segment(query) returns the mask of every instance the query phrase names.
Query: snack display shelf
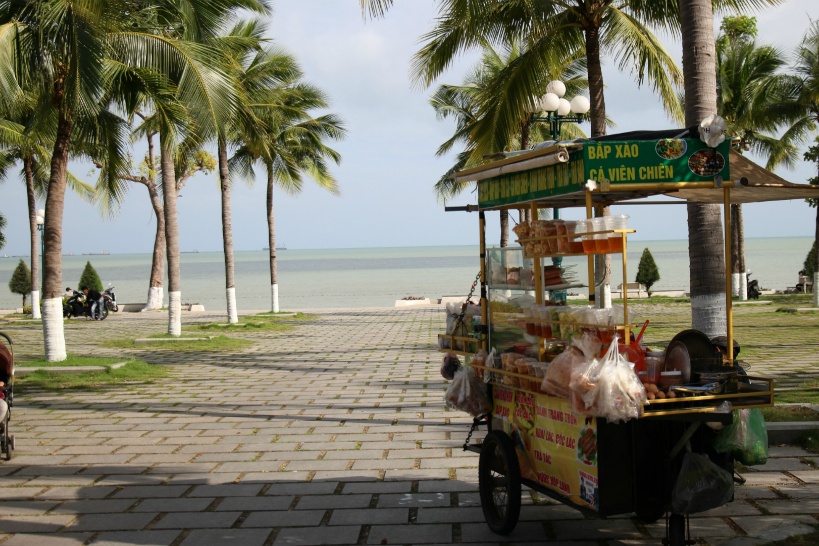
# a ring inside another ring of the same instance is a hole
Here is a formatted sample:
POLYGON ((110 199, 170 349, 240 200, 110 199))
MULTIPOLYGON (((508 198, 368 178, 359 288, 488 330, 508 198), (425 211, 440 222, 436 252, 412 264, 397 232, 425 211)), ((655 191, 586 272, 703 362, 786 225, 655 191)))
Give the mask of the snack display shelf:
POLYGON ((461 356, 472 356, 478 351, 481 341, 477 338, 465 336, 459 336, 443 334, 438 334, 438 347, 440 352, 451 353, 457 354, 461 356))
POLYGON ((752 383, 738 383, 739 391, 735 393, 709 394, 702 394, 668 399, 648 401, 644 406, 641 418, 657 418, 684 417, 699 413, 713 414, 725 401, 730 402, 732 409, 770 407, 773 403, 774 392, 773 380, 769 378, 744 376, 752 383))

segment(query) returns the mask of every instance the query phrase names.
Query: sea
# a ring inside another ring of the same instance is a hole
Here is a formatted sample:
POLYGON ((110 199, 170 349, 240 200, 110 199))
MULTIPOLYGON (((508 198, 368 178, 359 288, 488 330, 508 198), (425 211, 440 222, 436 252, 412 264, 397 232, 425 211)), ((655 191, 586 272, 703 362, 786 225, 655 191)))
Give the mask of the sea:
MULTIPOLYGON (((479 272, 478 245, 383 248, 313 249, 289 249, 277 251, 280 308, 284 310, 301 310, 325 308, 393 307, 396 301, 407 297, 436 299, 446 296, 467 296, 479 272)), ((75 289, 86 263, 91 262, 105 286, 114 285, 118 303, 146 302, 152 254, 139 254, 76 255, 63 257, 63 284, 75 289)), ((812 244, 811 237, 790 237, 786 238, 751 238, 746 240, 746 266, 763 289, 782 290, 797 283, 798 275, 812 244)), ((222 252, 182 252, 181 289, 183 303, 202 304, 206 310, 225 310, 225 274, 222 252)), ((659 269, 660 279, 652 288, 656 290, 689 290, 688 242, 684 240, 646 241, 629 241, 627 256, 629 282, 634 282, 640 258, 645 248, 649 249, 659 269)), ((268 251, 235 251, 235 279, 237 302, 240 311, 270 310, 270 280, 268 251)), ((22 298, 8 290, 8 282, 19 260, 29 257, 0 257, 0 309, 13 309, 21 306, 22 298)), ((566 257, 563 262, 580 280, 585 280, 586 259, 582 257, 566 257)), ((621 256, 612 256, 612 287, 623 282, 621 256)))

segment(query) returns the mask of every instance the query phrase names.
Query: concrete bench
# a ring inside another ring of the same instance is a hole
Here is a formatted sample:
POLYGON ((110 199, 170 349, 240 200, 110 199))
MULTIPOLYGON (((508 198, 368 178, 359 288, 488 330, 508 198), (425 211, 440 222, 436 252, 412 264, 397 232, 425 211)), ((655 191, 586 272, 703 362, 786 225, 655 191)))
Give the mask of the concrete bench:
MULTIPOLYGON (((644 293, 647 297, 647 291, 645 286, 640 283, 635 282, 633 283, 625 283, 625 290, 629 297, 635 297, 642 298, 644 293)), ((621 294, 621 298, 624 290, 624 285, 622 283, 617 287, 621 294)))

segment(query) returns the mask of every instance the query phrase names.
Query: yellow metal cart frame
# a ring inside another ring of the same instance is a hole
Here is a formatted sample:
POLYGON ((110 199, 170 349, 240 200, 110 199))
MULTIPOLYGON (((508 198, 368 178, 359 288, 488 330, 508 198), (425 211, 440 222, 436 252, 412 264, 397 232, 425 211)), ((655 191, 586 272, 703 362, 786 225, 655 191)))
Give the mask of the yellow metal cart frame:
MULTIPOLYGON (((736 393, 650 401, 643 407, 640 419, 618 424, 573 413, 567 402, 537 391, 524 375, 483 366, 474 366, 482 374, 493 374, 489 389, 493 404, 493 414, 473 423, 473 430, 484 422, 490 430, 482 443, 464 444, 464 449, 480 453, 479 471, 482 506, 489 527, 502 535, 514 529, 520 508, 521 483, 575 507, 603 517, 631 512, 648 521, 659 519, 669 506, 672 487, 678 472, 682 448, 691 441, 700 451, 709 449, 709 428, 697 426, 704 422, 730 423, 733 414, 717 410, 726 401, 736 408, 773 406, 773 380, 754 377, 736 393), (577 443, 571 434, 587 434, 592 427, 598 445, 593 474, 590 460, 579 463, 580 483, 569 483, 575 476, 548 471, 560 454, 577 443), (540 441, 548 442, 550 438, 556 447, 553 451, 531 447, 540 441), (566 420, 578 426, 566 432, 555 432, 566 420)), ((570 143, 524 153, 456 174, 457 181, 477 181, 479 201, 479 216, 481 307, 483 329, 468 338, 443 336, 460 354, 470 356, 480 347, 488 351, 492 338, 486 266, 485 211, 530 209, 534 220, 540 208, 584 207, 589 219, 595 205, 608 205, 662 194, 697 203, 723 204, 726 270, 726 315, 727 347, 733 346, 733 330, 730 264, 731 250, 730 203, 736 203, 818 196, 819 188, 786 183, 731 151, 729 141, 711 149, 697 138, 681 138, 677 131, 652 134, 639 140, 613 136, 600 140, 570 143), (765 182, 751 182, 762 176, 765 182)), ((667 520, 667 543, 677 546, 686 543, 684 516, 672 513, 667 520)), ((540 256, 533 256, 535 303, 544 303, 544 289, 540 256)), ((623 243, 623 284, 627 282, 627 235, 633 230, 619 230, 623 243)), ((628 296, 623 290, 624 323, 621 328, 629 331, 628 296)), ((590 301, 594 284, 593 255, 588 255, 590 301)), ((729 456, 719 462, 727 470, 734 471, 729 456)))

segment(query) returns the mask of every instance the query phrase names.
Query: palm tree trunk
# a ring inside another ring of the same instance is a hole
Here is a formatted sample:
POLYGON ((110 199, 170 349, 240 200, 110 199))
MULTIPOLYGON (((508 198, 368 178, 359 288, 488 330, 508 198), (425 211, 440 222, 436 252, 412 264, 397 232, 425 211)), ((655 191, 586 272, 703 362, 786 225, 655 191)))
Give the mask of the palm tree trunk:
POLYGON ((746 274, 745 248, 744 245, 744 225, 742 204, 737 204, 734 210, 732 206, 732 221, 736 217, 736 224, 735 229, 737 233, 736 240, 736 252, 738 257, 740 278, 740 299, 744 301, 747 300, 747 290, 748 278, 746 274))
MULTIPOLYGON (((162 309, 164 294, 163 286, 165 271, 166 249, 164 208, 157 189, 154 174, 148 178, 144 178, 140 181, 146 186, 157 223, 156 227, 155 240, 153 248, 152 263, 147 301, 143 311, 162 309)), ((151 174, 155 172, 156 162, 154 147, 153 134, 149 133, 146 138, 148 147, 147 160, 151 174)))
MULTIPOLYGON (((62 361, 67 358, 63 322, 62 295, 62 226, 70 141, 73 125, 70 111, 62 105, 59 109, 57 133, 52 154, 50 176, 45 208, 43 269, 44 273, 43 292, 43 327, 45 360, 49 362, 62 361)), ((62 97, 62 90, 58 89, 55 93, 59 102, 62 97)))
POLYGON ((181 336, 181 282, 177 211, 177 195, 174 164, 174 151, 166 132, 160 134, 160 157, 164 206, 166 251, 168 272, 169 298, 169 315, 168 334, 174 336, 181 336))
MULTIPOLYGON (((725 277, 724 249, 720 205, 688 205, 688 211, 691 305, 692 309, 692 328, 702 331, 710 337, 726 334, 725 277)), ((713 29, 713 14, 711 0, 689 0, 679 3, 682 34, 683 68, 685 91, 685 126, 698 125, 702 119, 717 111, 715 48, 713 29)))
POLYGON ((267 195, 266 201, 269 245, 270 279, 271 285, 271 310, 275 313, 279 312, 277 271, 277 263, 274 218, 274 197, 273 195, 275 182, 274 175, 272 168, 268 166, 267 195))
POLYGON ((503 208, 500 212, 500 247, 503 248, 507 247, 509 243, 509 211, 503 208))
POLYGON ((812 289, 813 291, 813 303, 814 307, 819 307, 819 203, 817 203, 817 210, 815 226, 815 240, 814 244, 817 245, 817 249, 814 254, 815 259, 814 262, 814 269, 812 289))
POLYGON ((223 140, 219 138, 218 147, 219 174, 221 186, 222 230, 225 267, 226 293, 228 323, 233 324, 238 323, 238 318, 235 289, 233 244, 232 239, 231 204, 231 184, 229 174, 226 144, 223 140))
POLYGON ((157 223, 153 249, 152 262, 147 303, 142 311, 161 309, 163 303, 164 295, 163 285, 165 272, 166 249, 164 208, 155 184, 146 180, 146 184, 157 223))
POLYGON ((31 290, 32 319, 41 319, 40 300, 40 290, 39 283, 40 279, 39 246, 39 239, 36 218, 37 214, 36 209, 36 203, 34 191, 34 177, 32 167, 32 158, 27 156, 24 160, 24 168, 28 210, 29 214, 30 243, 31 269, 31 290))
MULTIPOLYGON (((606 135, 606 113, 604 94, 604 84, 600 52, 600 36, 598 27, 587 28, 584 33, 586 49, 589 82, 591 135, 593 137, 606 135)), ((594 291, 596 306, 600 308, 611 308, 611 275, 612 263, 610 254, 595 255, 594 261, 595 275, 595 287, 594 291)), ((610 216, 610 207, 596 208, 596 216, 610 216)), ((627 283, 628 279, 624 279, 623 284, 627 283)))

